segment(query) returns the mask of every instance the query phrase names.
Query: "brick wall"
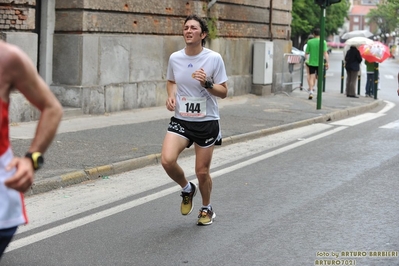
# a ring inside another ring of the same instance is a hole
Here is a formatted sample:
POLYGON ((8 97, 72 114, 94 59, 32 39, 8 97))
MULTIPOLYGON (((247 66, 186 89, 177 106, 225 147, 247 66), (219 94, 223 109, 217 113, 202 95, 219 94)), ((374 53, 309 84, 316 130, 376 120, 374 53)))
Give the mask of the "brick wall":
POLYGON ((131 1, 121 0, 110 1, 106 0, 73 0, 69 1, 56 1, 56 22, 55 29, 56 33, 114 33, 137 34, 168 35, 181 35, 182 22, 187 15, 194 13, 204 17, 216 19, 217 37, 242 38, 269 38, 273 34, 273 38, 286 39, 290 29, 292 0, 273 0, 273 13, 270 12, 270 0, 218 0, 208 13, 207 8, 208 0, 166 0, 162 1, 156 0, 131 1), (269 26, 270 14, 272 14, 272 27, 269 26))
POLYGON ((0 30, 7 31, 35 31, 35 1, 18 1, 0 0, 0 30))

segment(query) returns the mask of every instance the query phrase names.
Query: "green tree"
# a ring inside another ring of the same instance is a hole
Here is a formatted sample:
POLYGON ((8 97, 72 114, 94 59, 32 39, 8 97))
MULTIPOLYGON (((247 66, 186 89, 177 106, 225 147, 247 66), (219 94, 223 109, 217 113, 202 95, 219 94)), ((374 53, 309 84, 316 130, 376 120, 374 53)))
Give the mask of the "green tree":
MULTIPOLYGON (((312 0, 294 0, 293 3, 292 12, 291 35, 291 39, 294 46, 299 48, 303 47, 305 41, 314 28, 320 27, 320 20, 321 8, 312 0)), ((325 29, 325 35, 328 36, 337 33, 339 28, 343 25, 347 16, 349 8, 349 4, 346 0, 342 0, 340 3, 334 4, 326 8, 325 29)))
POLYGON ((379 4, 376 9, 372 9, 366 16, 369 20, 369 24, 375 23, 378 28, 378 32, 372 32, 375 34, 381 34, 383 43, 386 43, 387 39, 386 34, 390 34, 390 33, 395 31, 399 24, 398 14, 399 8, 399 0, 388 0, 387 4, 379 4))

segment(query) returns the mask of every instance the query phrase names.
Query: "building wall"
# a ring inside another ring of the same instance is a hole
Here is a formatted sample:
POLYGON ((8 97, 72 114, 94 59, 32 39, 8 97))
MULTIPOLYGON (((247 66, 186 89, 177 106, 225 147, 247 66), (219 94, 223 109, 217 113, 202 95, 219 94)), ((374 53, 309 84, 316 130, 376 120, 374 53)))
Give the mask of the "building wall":
MULTIPOLYGON (((181 36, 183 23, 186 16, 193 13, 209 18, 212 33, 218 37, 208 41, 206 46, 220 53, 225 62, 229 79, 229 96, 241 95, 248 93, 270 92, 274 89, 270 83, 260 90, 252 85, 252 56, 253 42, 257 40, 270 40, 274 42, 274 72, 281 72, 283 53, 289 52, 291 44, 289 40, 291 18, 292 0, 219 0, 208 10, 209 0, 135 0, 68 0, 47 0, 55 2, 55 11, 52 78, 51 88, 64 106, 82 108, 83 113, 98 114, 144 107, 163 105, 166 99, 165 78, 168 59, 171 53, 184 47, 184 42, 181 36)), ((8 5, 13 6, 15 2, 0 0, 0 6, 8 5)), ((36 1, 26 1, 32 5, 36 1)))
MULTIPOLYGON (((23 51, 27 53, 34 63, 37 64, 38 60, 38 35, 35 33, 36 29, 36 0, 0 0, 0 40, 19 46, 23 51)), ((37 110, 31 106, 21 94, 17 92, 13 92, 11 96, 11 101, 9 115, 10 113, 10 121, 15 122, 35 120, 38 118, 39 114, 37 110)))

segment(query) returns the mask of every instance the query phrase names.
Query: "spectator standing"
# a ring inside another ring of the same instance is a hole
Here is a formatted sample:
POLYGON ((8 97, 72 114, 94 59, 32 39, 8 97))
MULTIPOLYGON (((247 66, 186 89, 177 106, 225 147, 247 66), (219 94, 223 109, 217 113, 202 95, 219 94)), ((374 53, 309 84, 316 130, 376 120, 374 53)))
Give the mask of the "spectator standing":
POLYGON ((374 93, 374 82, 375 84, 374 77, 374 63, 370 62, 369 63, 366 59, 365 61, 367 76, 367 78, 365 90, 366 91, 365 94, 366 97, 373 97, 374 93))
POLYGON ((346 89, 346 93, 347 97, 358 98, 358 96, 356 96, 356 83, 358 75, 358 73, 360 69, 360 64, 362 60, 362 58, 359 51, 356 47, 357 46, 351 46, 349 50, 347 52, 345 58, 345 68, 347 72, 346 89))

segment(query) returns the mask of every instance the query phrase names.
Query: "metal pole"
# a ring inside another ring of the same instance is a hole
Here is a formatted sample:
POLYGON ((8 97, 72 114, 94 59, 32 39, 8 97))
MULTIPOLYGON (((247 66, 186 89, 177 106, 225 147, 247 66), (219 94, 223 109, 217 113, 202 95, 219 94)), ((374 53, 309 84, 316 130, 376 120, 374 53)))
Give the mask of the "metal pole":
POLYGON ((376 61, 374 64, 374 90, 373 88, 374 95, 374 99, 377 99, 378 84, 379 80, 379 65, 376 61))
POLYGON ((346 61, 342 60, 341 75, 341 95, 343 92, 344 80, 345 76, 344 78, 345 68, 345 62, 346 61))
POLYGON ((317 109, 321 109, 322 97, 323 78, 321 76, 323 69, 324 65, 323 63, 324 59, 323 57, 324 53, 324 49, 325 29, 325 24, 326 8, 325 3, 321 5, 320 20, 320 33, 319 52, 318 73, 318 80, 317 78, 318 83, 317 104, 317 109))
POLYGON ((361 78, 361 74, 360 76, 358 72, 358 82, 357 86, 358 84, 357 88, 358 86, 357 94, 360 95, 360 90, 361 78))
POLYGON ((304 70, 304 66, 305 58, 303 57, 301 57, 301 71, 300 75, 301 79, 300 84, 300 90, 303 90, 303 86, 304 70))
POLYGON ((325 92, 325 87, 326 73, 326 59, 324 59, 323 64, 323 92, 325 92))

